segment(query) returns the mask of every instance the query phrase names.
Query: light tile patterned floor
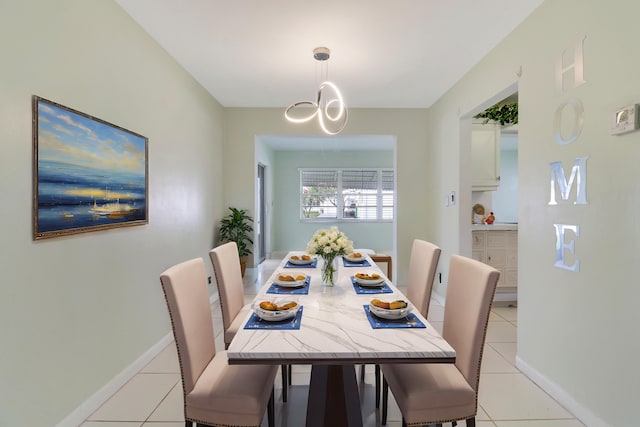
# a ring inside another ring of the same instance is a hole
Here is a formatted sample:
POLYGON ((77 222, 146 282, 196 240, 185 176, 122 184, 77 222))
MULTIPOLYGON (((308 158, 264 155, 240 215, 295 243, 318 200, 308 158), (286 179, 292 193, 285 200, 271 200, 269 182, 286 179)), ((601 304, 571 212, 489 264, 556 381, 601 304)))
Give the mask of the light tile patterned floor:
MULTIPOLYGON (((476 425, 480 427, 579 427, 584 426, 560 405, 515 368, 517 317, 517 308, 508 306, 494 306, 490 319, 481 373, 478 415, 476 425)), ((83 423, 80 427, 184 427, 181 383, 175 346, 172 342, 154 359, 83 423)), ((289 402, 284 405, 281 401, 280 379, 276 378, 276 425, 291 427, 303 426, 306 413, 306 402, 310 370, 309 366, 294 366, 293 381, 289 395, 289 402)), ((374 388, 373 367, 367 366, 364 384, 360 385, 364 426, 380 426, 380 413, 374 409, 374 388)), ((260 287, 278 264, 279 260, 267 260, 257 269, 248 269, 244 281, 247 302, 251 301, 260 287)), ((222 323, 219 304, 213 303, 212 310, 217 348, 224 348, 222 341, 222 323)), ((444 308, 435 301, 431 301, 429 320, 434 327, 441 331, 444 308)), ((401 427, 401 414, 390 394, 388 427, 401 427)), ((459 422, 457 426, 464 426, 465 422, 459 422)), ((263 426, 267 425, 265 418, 263 426)))

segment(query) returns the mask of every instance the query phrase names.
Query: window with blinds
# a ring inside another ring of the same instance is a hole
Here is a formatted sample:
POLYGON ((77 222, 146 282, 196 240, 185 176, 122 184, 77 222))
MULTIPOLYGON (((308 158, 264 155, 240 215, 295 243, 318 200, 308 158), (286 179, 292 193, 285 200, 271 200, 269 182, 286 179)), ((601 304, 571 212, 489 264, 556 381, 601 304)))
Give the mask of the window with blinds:
POLYGON ((385 221, 393 219, 395 178, 393 170, 387 169, 346 169, 300 169, 300 196, 301 218, 306 220, 339 219, 371 221, 385 221))

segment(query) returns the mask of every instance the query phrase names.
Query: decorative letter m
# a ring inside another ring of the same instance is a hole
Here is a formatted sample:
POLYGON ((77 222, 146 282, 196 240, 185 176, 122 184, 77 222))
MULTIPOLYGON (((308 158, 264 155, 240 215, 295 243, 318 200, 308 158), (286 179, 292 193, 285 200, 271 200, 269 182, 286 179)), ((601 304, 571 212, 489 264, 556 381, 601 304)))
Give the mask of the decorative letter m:
POLYGON ((556 181, 558 185, 562 199, 566 201, 569 197, 570 192, 575 180, 576 183, 576 199, 574 204, 579 205, 584 205, 588 204, 586 196, 586 167, 588 156, 575 158, 570 177, 568 183, 566 180, 564 170, 562 166, 562 162, 554 162, 550 163, 551 168, 550 191, 550 196, 549 205, 557 205, 556 196, 556 181))

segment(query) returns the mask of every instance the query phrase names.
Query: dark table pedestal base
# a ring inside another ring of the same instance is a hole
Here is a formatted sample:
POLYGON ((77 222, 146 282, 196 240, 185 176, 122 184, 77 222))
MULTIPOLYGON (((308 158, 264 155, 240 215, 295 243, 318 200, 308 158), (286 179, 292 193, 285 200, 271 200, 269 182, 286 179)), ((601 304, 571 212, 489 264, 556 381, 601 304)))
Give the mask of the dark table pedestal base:
POLYGON ((312 369, 307 408, 306 427, 362 427, 363 423, 360 405, 360 401, 354 365, 313 365, 312 369))

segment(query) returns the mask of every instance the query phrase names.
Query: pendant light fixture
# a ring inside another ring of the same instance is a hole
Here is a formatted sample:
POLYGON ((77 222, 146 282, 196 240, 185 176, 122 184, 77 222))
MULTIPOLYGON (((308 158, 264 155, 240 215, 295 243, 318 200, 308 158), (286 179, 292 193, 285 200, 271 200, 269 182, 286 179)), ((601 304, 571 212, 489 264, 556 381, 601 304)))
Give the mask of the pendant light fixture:
POLYGON ((316 101, 299 101, 292 104, 285 110, 285 116, 287 120, 293 123, 305 123, 317 116, 321 128, 326 134, 335 135, 341 132, 345 127, 347 120, 347 109, 343 99, 342 95, 336 85, 328 80, 328 67, 327 62, 330 57, 330 50, 325 47, 319 47, 313 50, 314 58, 317 62, 317 67, 321 70, 318 74, 320 83, 317 90, 317 97, 316 101), (311 107, 312 111, 309 114, 298 117, 290 113, 295 109, 301 110, 306 107, 311 107))

